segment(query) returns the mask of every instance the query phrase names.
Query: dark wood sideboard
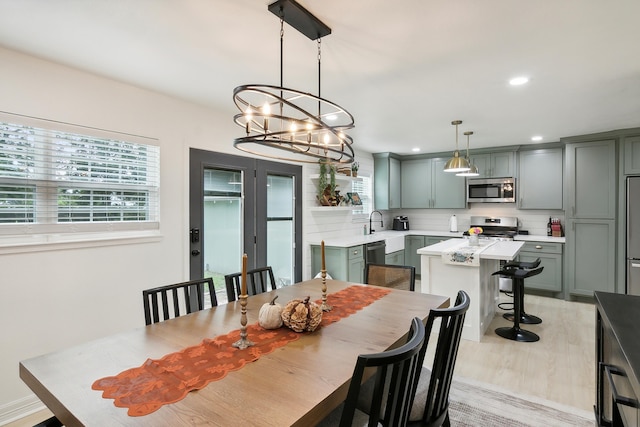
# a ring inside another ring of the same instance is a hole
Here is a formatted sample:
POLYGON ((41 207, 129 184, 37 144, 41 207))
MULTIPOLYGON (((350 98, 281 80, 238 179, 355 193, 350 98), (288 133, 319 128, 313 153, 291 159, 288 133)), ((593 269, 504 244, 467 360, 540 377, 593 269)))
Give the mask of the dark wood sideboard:
POLYGON ((620 426, 631 427, 636 427, 640 425, 640 411, 638 403, 640 394, 640 296, 634 296, 595 291, 596 304, 596 380, 597 386, 595 412, 599 426, 616 427, 620 426))

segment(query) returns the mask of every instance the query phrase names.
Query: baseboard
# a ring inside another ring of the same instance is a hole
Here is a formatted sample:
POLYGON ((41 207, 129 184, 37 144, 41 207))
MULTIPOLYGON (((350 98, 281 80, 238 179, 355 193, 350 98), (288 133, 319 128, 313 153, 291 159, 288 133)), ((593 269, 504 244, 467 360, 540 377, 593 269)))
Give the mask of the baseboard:
POLYGON ((46 408, 44 404, 33 394, 23 398, 0 406, 0 427, 15 421, 42 410, 46 408))

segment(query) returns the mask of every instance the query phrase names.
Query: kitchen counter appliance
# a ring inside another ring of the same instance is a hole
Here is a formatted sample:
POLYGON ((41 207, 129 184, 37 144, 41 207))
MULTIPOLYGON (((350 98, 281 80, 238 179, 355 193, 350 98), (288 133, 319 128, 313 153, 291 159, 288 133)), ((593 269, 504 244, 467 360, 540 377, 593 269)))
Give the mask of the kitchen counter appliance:
POLYGON ((393 218, 393 230, 398 231, 404 231, 409 230, 409 221, 407 216, 397 216, 393 218))
POLYGON ((516 201, 515 196, 515 178, 493 178, 491 179, 468 179, 467 184, 467 202, 496 203, 513 203, 516 201))

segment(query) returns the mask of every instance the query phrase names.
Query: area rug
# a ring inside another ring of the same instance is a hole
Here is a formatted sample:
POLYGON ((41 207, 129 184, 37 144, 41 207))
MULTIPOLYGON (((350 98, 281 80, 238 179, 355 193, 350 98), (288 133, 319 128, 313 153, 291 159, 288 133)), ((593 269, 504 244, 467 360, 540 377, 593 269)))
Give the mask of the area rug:
POLYGON ((596 425, 594 414, 585 411, 535 397, 520 395, 513 395, 499 390, 497 386, 459 377, 454 379, 450 393, 450 418, 452 427, 588 427, 592 427, 596 425))

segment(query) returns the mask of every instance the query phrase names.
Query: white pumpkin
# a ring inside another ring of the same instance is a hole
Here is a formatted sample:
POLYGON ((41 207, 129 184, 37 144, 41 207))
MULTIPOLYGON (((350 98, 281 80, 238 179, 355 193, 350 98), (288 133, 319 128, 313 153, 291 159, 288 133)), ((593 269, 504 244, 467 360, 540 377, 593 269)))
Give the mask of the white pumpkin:
POLYGON ((266 303, 260 308, 258 316, 259 325, 265 329, 275 329, 279 328, 283 325, 283 321, 281 316, 283 308, 280 304, 275 303, 275 300, 279 297, 276 295, 270 303, 266 303))

